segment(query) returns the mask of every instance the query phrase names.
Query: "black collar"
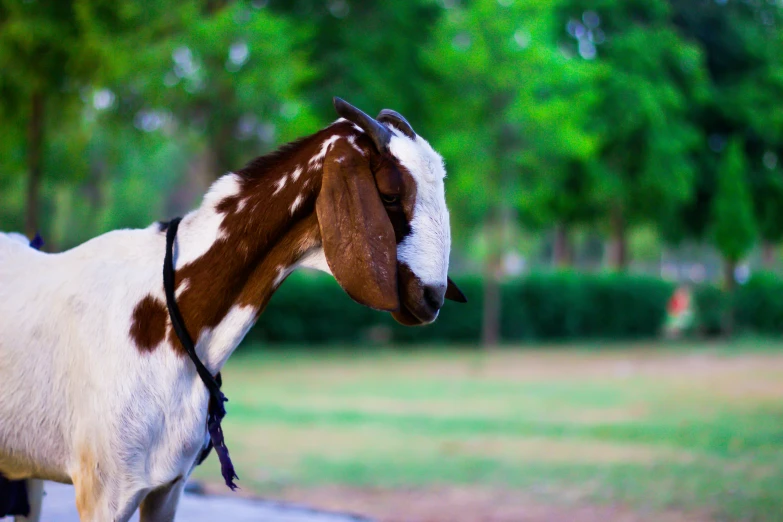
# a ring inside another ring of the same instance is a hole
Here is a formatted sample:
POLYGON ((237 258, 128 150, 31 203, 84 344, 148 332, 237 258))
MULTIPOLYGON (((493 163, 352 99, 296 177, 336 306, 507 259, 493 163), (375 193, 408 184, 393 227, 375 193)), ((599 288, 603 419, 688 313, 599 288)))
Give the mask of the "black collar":
MULTIPOLYGON (((216 379, 198 358, 193 341, 186 328, 175 298, 175 272, 173 260, 173 246, 181 218, 175 218, 168 224, 166 238, 166 250, 163 268, 163 282, 167 306, 172 325, 177 336, 196 368, 198 374, 209 392, 210 398, 208 410, 207 425, 211 443, 215 449, 221 465, 221 472, 226 484, 230 489, 235 490, 238 486, 232 481, 237 477, 226 446, 224 440, 222 429, 220 424, 226 413, 224 403, 228 401, 220 389, 220 374, 216 379)), ((200 456, 199 465, 208 454, 209 448, 200 456)))

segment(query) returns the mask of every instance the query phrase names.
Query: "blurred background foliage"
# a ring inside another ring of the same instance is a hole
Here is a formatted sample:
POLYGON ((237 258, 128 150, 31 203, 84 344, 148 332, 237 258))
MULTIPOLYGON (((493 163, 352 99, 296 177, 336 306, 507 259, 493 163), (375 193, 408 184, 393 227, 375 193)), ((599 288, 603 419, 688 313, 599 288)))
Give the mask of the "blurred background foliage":
MULTIPOLYGON (((452 341, 611 336, 632 337, 657 335, 674 282, 694 283, 706 317, 720 317, 724 331, 759 323, 749 310, 759 303, 733 288, 763 267, 751 286, 773 303, 783 231, 783 64, 783 2, 776 0, 413 0, 398 2, 335 0, 180 0, 164 3, 138 0, 0 0, 0 230, 41 231, 51 252, 66 249, 112 228, 145 226, 193 208, 213 179, 292 139, 313 132, 335 119, 330 98, 337 94, 374 115, 385 106, 399 111, 444 155, 449 173, 447 192, 454 228, 453 272, 464 279, 472 299, 464 320, 432 329, 429 337, 452 341), (563 313, 557 333, 544 323, 563 313), (534 319, 551 308, 550 319, 534 319)), ((255 334, 284 341, 282 315, 255 334)), ((366 335, 406 337, 391 326, 385 333, 367 329, 366 335)), ((335 312, 367 324, 363 310, 335 312)), ((300 276, 288 285, 331 284, 300 276)), ((284 294, 270 308, 287 306, 284 294)))

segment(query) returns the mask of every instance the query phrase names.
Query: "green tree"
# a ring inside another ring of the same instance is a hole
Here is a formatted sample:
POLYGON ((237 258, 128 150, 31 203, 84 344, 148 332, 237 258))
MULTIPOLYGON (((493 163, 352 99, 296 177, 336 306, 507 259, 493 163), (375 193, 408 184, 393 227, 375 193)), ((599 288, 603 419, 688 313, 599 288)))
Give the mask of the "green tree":
MULTIPOLYGON (((750 252, 756 240, 757 232, 753 212, 753 202, 746 178, 746 166, 745 155, 741 141, 737 139, 732 139, 723 155, 718 172, 717 191, 712 206, 712 237, 715 245, 724 258, 724 278, 725 290, 732 297, 735 286, 735 272, 737 264, 750 252)), ((724 329, 727 334, 733 333, 733 303, 726 314, 724 329)))
POLYGON ((585 168, 592 172, 596 182, 590 198, 599 208, 612 237, 610 256, 612 265, 619 269, 625 268, 629 260, 626 235, 630 226, 658 221, 664 208, 689 200, 692 195, 695 173, 691 153, 699 145, 700 131, 686 117, 691 107, 702 103, 708 94, 706 71, 700 49, 683 38, 672 24, 669 5, 663 0, 631 0, 624 2, 609 0, 564 0, 558 10, 558 22, 563 29, 561 47, 576 60, 584 60, 600 70, 585 89, 600 97, 590 108, 590 117, 599 136, 598 153, 587 161, 585 168))
POLYGON ((477 0, 464 6, 452 5, 440 20, 425 56, 436 77, 431 86, 427 113, 433 125, 436 145, 451 166, 449 188, 455 221, 465 229, 479 230, 484 240, 484 313, 483 340, 487 346, 497 343, 499 337, 500 295, 503 256, 512 237, 512 223, 516 218, 537 227, 553 218, 565 221, 576 215, 579 187, 589 182, 569 166, 585 160, 592 152, 595 142, 584 129, 582 105, 576 102, 585 70, 559 52, 553 41, 551 4, 545 1, 501 2, 494 0, 477 0))
POLYGON ((330 0, 270 0, 269 8, 303 23, 310 35, 299 47, 305 50, 315 71, 309 79, 303 93, 304 98, 323 121, 334 121, 335 115, 329 100, 336 95, 342 97, 371 114, 376 114, 381 108, 391 108, 405 115, 422 135, 427 135, 425 88, 428 72, 419 50, 430 42, 432 28, 443 11, 434 0, 408 0, 403 2, 330 0))
POLYGON ((751 175, 751 182, 754 204, 754 211, 758 227, 759 235, 763 242, 762 247, 762 262, 767 269, 772 269, 777 266, 775 252, 775 247, 783 241, 783 173, 778 165, 778 157, 783 157, 783 149, 780 154, 767 150, 762 157, 762 165, 755 168, 751 175))
POLYGON ((31 236, 38 228, 38 213, 46 117, 46 112, 52 96, 63 97, 57 94, 63 91, 72 72, 69 66, 82 48, 82 26, 76 15, 73 2, 43 2, 35 4, 7 0, 0 3, 0 68, 4 71, 0 79, 1 99, 4 116, 17 125, 27 122, 24 141, 26 148, 25 162, 27 174, 25 231, 31 236))
MULTIPOLYGON (((33 2, 21 2, 14 0, 0 0, 0 89, 0 111, 8 125, 4 132, 15 136, 17 143, 24 143, 23 160, 18 153, 7 156, 1 167, 12 172, 24 171, 26 179, 24 229, 30 236, 40 228, 41 192, 44 168, 64 155, 73 155, 84 142, 79 123, 83 106, 80 98, 92 85, 109 77, 117 64, 112 52, 112 41, 120 39, 145 20, 139 14, 153 12, 138 4, 135 10, 126 9, 131 3, 106 0, 44 0, 33 2)), ((79 177, 84 171, 79 169, 64 176, 70 179, 79 177)), ((151 8, 156 2, 146 2, 151 8)))
MULTIPOLYGON (((301 98, 301 86, 314 73, 301 46, 308 32, 281 15, 264 8, 262 2, 221 0, 209 2, 191 0, 176 3, 177 16, 172 21, 165 16, 155 29, 146 31, 130 41, 128 69, 116 87, 127 102, 135 123, 142 131, 154 132, 172 124, 179 134, 201 143, 202 154, 199 159, 214 178, 273 148, 278 143, 288 141, 314 129, 316 123, 307 105, 301 98)), ((330 104, 329 97, 321 104, 330 104)))
POLYGON ((711 202, 715 195, 719 159, 730 135, 742 140, 746 153, 747 169, 746 174, 752 194, 760 238, 764 243, 767 263, 771 262, 771 246, 783 240, 783 188, 781 184, 779 158, 783 157, 783 117, 779 111, 773 110, 783 95, 783 7, 773 2, 747 2, 736 0, 720 2, 705 2, 694 0, 670 0, 673 20, 679 30, 703 49, 709 75, 709 97, 702 103, 692 105, 688 117, 701 131, 701 144, 694 153, 697 175, 693 197, 679 205, 669 206, 672 213, 666 218, 665 237, 674 243, 687 237, 705 240, 710 230, 711 202))
MULTIPOLYGON (((278 144, 312 131, 317 126, 306 104, 302 102, 299 87, 312 71, 303 52, 294 48, 308 34, 287 19, 262 7, 260 2, 183 0, 166 6, 128 1, 118 8, 134 21, 134 30, 114 35, 100 34, 111 57, 112 72, 81 88, 80 124, 69 123, 84 134, 83 154, 52 166, 55 174, 77 164, 83 175, 50 191, 54 227, 49 237, 67 247, 111 228, 144 225, 152 220, 182 213, 192 207, 216 176, 237 168, 253 157, 266 152, 278 144)), ((63 144, 63 150, 74 149, 74 143, 63 144)))

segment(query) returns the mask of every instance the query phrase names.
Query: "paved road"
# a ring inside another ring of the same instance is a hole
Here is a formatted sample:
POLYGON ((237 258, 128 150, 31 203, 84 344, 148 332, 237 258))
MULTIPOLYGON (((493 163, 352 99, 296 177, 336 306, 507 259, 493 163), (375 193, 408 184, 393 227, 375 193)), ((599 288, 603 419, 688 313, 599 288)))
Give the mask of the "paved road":
MULTIPOLYGON (((214 496, 201 496, 186 493, 181 500, 176 518, 176 522, 214 522, 218 521, 249 522, 371 522, 371 519, 355 516, 315 511, 304 507, 279 504, 251 499, 214 496)), ((46 494, 43 507, 42 522, 79 522, 75 507, 73 487, 54 483, 47 483, 45 487, 46 494)), ((135 514, 131 521, 137 522, 139 516, 135 514)), ((4 522, 11 519, 0 519, 4 522)))

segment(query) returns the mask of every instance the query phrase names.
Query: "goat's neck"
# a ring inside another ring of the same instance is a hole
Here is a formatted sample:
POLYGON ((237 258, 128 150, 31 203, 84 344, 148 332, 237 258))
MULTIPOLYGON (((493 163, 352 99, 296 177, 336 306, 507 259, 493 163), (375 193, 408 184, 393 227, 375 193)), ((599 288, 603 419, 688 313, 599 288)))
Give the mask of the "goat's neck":
MULTIPOLYGON (((290 272, 305 258, 322 265, 321 240, 314 205, 322 181, 322 162, 326 149, 318 146, 325 140, 311 140, 300 143, 301 151, 287 151, 290 157, 272 169, 260 172, 246 172, 229 174, 216 181, 199 208, 184 218, 178 233, 176 271, 176 285, 179 305, 188 329, 197 342, 197 350, 209 369, 214 372, 219 370, 263 310, 274 291, 290 272)), ((171 330, 168 339, 178 350, 182 347, 171 330)))

